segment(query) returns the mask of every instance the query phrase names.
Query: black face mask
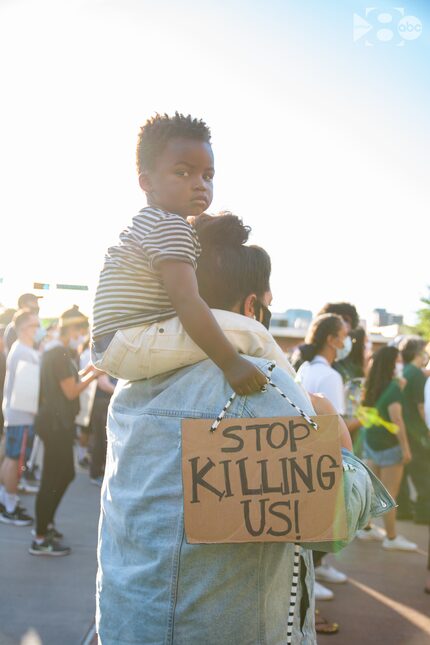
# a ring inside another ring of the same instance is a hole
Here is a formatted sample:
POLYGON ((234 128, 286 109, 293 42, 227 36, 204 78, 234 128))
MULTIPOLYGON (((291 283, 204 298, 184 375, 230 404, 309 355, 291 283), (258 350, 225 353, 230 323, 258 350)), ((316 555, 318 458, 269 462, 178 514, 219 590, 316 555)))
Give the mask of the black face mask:
MULTIPOLYGON (((271 320, 272 314, 268 307, 262 303, 256 300, 254 307, 255 314, 256 320, 262 324, 267 330, 269 329, 271 320)), ((240 313, 243 315, 245 315, 244 303, 242 303, 240 313)))

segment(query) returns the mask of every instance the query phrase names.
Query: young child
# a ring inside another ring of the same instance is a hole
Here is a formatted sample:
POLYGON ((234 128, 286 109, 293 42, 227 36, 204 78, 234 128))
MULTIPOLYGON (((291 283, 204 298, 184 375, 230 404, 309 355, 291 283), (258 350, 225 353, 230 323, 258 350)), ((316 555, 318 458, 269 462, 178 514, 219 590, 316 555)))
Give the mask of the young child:
POLYGON ((137 149, 137 166, 140 186, 146 195, 148 205, 134 217, 131 225, 121 233, 119 244, 108 249, 96 293, 93 315, 93 338, 92 357, 95 366, 118 378, 129 378, 120 369, 127 353, 136 351, 136 347, 127 340, 126 330, 130 339, 148 330, 155 324, 177 315, 189 336, 223 371, 226 378, 236 393, 244 395, 260 391, 267 381, 266 376, 256 367, 240 355, 224 335, 209 308, 199 294, 195 272, 200 251, 197 234, 186 218, 200 216, 211 204, 213 193, 214 161, 210 140, 210 130, 203 121, 176 113, 174 117, 158 115, 147 121, 140 131, 137 149))

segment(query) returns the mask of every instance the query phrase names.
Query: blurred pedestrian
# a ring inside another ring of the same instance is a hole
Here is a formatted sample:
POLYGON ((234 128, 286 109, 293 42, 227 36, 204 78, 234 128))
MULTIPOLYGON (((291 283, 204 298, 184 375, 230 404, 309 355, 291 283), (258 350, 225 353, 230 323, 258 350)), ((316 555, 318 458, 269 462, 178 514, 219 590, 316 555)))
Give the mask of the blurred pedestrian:
POLYGON ((298 372, 298 377, 306 391, 313 393, 321 393, 331 402, 339 414, 344 414, 345 407, 343 383, 341 375, 332 367, 335 360, 340 360, 346 357, 350 351, 351 340, 348 334, 347 326, 338 314, 322 314, 313 320, 305 340, 305 344, 300 348, 304 362, 298 372))
POLYGON ((361 446, 362 440, 360 431, 361 423, 356 414, 362 400, 364 382, 368 369, 368 365, 371 354, 368 338, 365 329, 361 327, 357 327, 356 329, 352 329, 349 334, 352 342, 352 348, 350 353, 346 358, 334 363, 333 367, 341 374, 344 385, 345 409, 344 418, 353 439, 354 447, 354 452, 357 456, 361 456, 361 446))
POLYGON ((70 351, 75 351, 82 341, 82 335, 88 327, 88 319, 75 306, 60 316, 60 336, 56 345, 43 353, 41 371, 41 406, 36 421, 36 428, 44 443, 44 457, 41 483, 36 502, 36 535, 29 550, 31 555, 61 556, 70 554, 70 548, 57 541, 63 537, 55 527, 55 514, 67 488, 75 476, 73 447, 75 435, 75 418, 79 411, 79 395, 98 375, 90 371, 80 383, 77 368, 70 351))
MULTIPOLYGON (((307 392, 314 394, 321 393, 330 401, 338 414, 343 414, 345 410, 344 388, 341 375, 332 366, 335 360, 341 360, 349 354, 351 340, 348 334, 348 327, 339 314, 321 314, 313 320, 305 340, 305 344, 301 346, 301 354, 304 361, 298 372, 298 378, 307 392)), ((344 583, 347 579, 346 575, 322 561, 325 553, 314 551, 313 555, 315 570, 315 597, 320 600, 328 600, 333 598, 333 592, 325 587, 320 583, 344 583)))
MULTIPOLYGON (((365 433, 364 454, 369 466, 380 479, 395 500, 397 498, 405 465, 411 461, 411 453, 402 412, 402 389, 406 384, 402 377, 402 361, 398 349, 394 347, 383 347, 375 355, 365 385, 365 392, 363 402, 369 418, 365 433)), ((382 540, 383 548, 391 550, 413 551, 417 549, 416 544, 397 534, 396 525, 396 507, 383 516, 386 533, 385 539, 377 527, 370 526, 358 533, 361 539, 382 540)))
POLYGON ((416 503, 412 506, 409 498, 406 477, 404 479, 401 496, 399 498, 399 511, 404 504, 407 515, 412 510, 413 518, 416 523, 423 524, 430 524, 430 438, 429 429, 425 420, 425 388, 427 379, 424 370, 429 361, 429 356, 426 350, 426 341, 416 336, 408 336, 399 344, 404 364, 403 375, 406 380, 406 385, 403 392, 403 413, 412 455, 412 459, 406 470, 407 475, 411 478, 417 494, 416 503))
MULTIPOLYGON (((6 372, 6 359, 4 342, 4 338, 5 326, 0 324, 0 401, 4 400, 3 399, 4 384, 6 372)), ((0 405, 0 442, 3 435, 4 427, 4 418, 2 408, 0 405)), ((1 460, 0 463, 1 466, 1 460)))
POLYGON ((3 497, 0 501, 3 505, 0 515, 0 522, 21 526, 32 524, 33 519, 25 513, 19 504, 18 491, 18 484, 23 467, 30 456, 33 444, 35 411, 31 412, 18 407, 14 400, 15 388, 17 384, 17 372, 22 363, 27 363, 38 366, 40 361, 38 352, 33 349, 35 335, 39 327, 39 320, 36 314, 26 310, 20 310, 15 315, 13 321, 17 337, 7 357, 3 404, 3 410, 6 432, 6 447, 5 458, 1 467, 1 479, 4 486, 3 497))
MULTIPOLYGON (((26 310, 38 316, 39 314, 39 299, 44 297, 42 296, 37 296, 31 293, 25 293, 18 298, 18 311, 26 310)), ((8 325, 5 331, 4 338, 6 353, 8 353, 17 338, 17 333, 13 319, 8 325)))

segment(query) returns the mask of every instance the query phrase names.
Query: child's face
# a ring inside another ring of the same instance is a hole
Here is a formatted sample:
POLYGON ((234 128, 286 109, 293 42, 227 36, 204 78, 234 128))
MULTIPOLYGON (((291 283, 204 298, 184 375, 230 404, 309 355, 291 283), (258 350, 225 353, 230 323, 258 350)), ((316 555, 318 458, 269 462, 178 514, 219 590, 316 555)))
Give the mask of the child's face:
POLYGON ((148 204, 179 215, 185 218, 189 216, 197 216, 204 212, 211 205, 213 193, 214 160, 211 145, 205 142, 191 139, 173 138, 168 141, 163 151, 157 160, 154 170, 142 173, 139 177, 140 185, 147 195, 148 204))

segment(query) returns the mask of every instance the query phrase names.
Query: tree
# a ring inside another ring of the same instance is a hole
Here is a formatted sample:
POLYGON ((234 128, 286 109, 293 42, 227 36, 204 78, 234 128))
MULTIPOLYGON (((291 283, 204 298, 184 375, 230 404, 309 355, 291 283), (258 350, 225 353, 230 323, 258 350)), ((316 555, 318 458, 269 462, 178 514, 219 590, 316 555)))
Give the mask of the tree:
POLYGON ((416 327, 417 332, 427 340, 430 340, 430 285, 429 288, 429 294, 426 298, 422 298, 421 302, 426 306, 417 311, 418 323, 416 327))

